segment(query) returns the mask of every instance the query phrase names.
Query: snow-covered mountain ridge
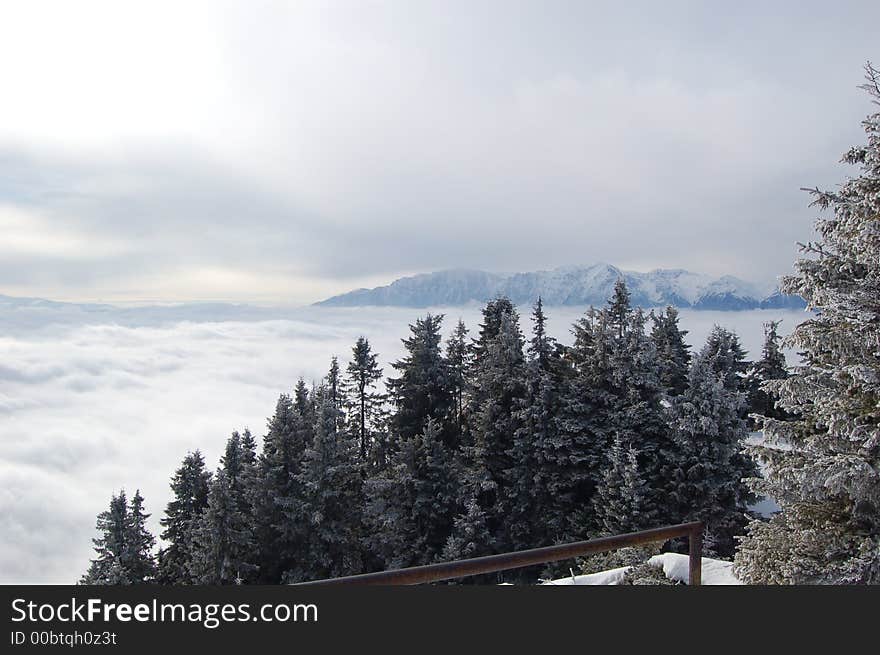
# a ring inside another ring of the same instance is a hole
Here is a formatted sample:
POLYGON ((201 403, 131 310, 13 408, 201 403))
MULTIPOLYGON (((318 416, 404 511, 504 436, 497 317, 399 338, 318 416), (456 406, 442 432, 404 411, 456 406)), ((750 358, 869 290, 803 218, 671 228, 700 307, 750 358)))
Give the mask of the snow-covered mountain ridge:
POLYGON ((805 306, 801 298, 780 293, 731 276, 713 277, 680 269, 658 269, 646 273, 622 270, 607 263, 581 267, 563 267, 548 271, 503 274, 461 269, 422 274, 398 279, 386 286, 356 290, 329 298, 316 304, 327 306, 388 306, 419 307, 460 305, 472 302, 483 302, 503 294, 517 304, 531 304, 539 295, 547 305, 601 305, 608 299, 617 280, 622 277, 630 290, 633 304, 644 307, 673 306, 709 310, 741 310, 763 308, 797 308, 805 306))

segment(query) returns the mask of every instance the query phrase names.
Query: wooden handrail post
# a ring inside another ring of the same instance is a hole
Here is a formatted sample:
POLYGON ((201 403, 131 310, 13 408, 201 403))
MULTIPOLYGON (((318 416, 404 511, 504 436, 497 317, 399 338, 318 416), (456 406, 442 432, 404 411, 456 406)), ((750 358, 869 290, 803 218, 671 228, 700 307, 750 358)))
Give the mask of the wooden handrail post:
POLYGON ((689 535, 689 585, 694 586, 701 586, 701 569, 703 532, 704 527, 701 522, 695 526, 691 531, 689 535))

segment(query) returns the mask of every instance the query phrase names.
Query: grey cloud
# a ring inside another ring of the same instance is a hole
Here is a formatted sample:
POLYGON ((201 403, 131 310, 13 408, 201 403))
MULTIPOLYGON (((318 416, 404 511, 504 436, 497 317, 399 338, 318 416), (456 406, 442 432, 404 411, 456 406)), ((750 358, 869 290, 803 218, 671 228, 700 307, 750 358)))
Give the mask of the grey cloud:
POLYGON ((0 363, 0 380, 4 380, 10 382, 17 382, 27 384, 40 384, 65 374, 64 370, 59 367, 48 367, 40 366, 36 370, 30 366, 25 366, 20 368, 10 367, 0 363))
MULTIPOLYGON (((361 278, 392 278, 401 272, 460 267, 518 271, 605 260, 621 266, 672 266, 765 279, 789 270, 797 241, 808 239, 814 217, 800 186, 833 186, 845 172, 835 162, 844 150, 860 140, 859 120, 871 108, 857 89, 862 61, 876 55, 875 29, 880 13, 875 3, 741 3, 734 7, 693 3, 502 3, 352 5, 299 16, 279 7, 248 16, 246 33, 237 22, 241 7, 229 7, 227 19, 211 22, 227 45, 223 67, 240 120, 212 144, 176 139, 100 152, 18 145, 0 148, 0 202, 41 211, 53 225, 73 228, 88 236, 117 239, 126 248, 89 257, 12 253, 0 260, 0 286, 75 289, 81 297, 115 279, 122 288, 147 288, 158 279, 171 285, 193 270, 229 267, 280 281, 297 278, 296 300, 312 301, 329 294, 309 288, 309 281, 355 287, 361 278)), ((199 282, 187 282, 186 292, 197 296, 199 282)))

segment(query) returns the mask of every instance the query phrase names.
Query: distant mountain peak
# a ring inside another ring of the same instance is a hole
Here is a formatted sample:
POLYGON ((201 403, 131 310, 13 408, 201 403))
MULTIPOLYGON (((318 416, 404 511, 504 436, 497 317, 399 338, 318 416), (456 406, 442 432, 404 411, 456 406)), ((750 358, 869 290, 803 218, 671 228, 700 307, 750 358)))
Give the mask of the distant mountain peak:
POLYGON ((759 285, 728 275, 713 277, 681 269, 656 269, 646 273, 623 270, 610 264, 600 262, 585 266, 563 266, 550 270, 514 273, 495 273, 472 269, 451 269, 402 277, 386 285, 370 289, 359 289, 329 298, 315 304, 326 306, 396 306, 409 307, 454 306, 485 301, 504 294, 517 304, 532 304, 539 295, 546 305, 601 305, 609 298, 617 279, 623 278, 630 291, 633 304, 644 307, 656 307, 668 305, 698 309, 729 310, 804 307, 802 298, 783 295, 776 290, 764 291, 759 285))

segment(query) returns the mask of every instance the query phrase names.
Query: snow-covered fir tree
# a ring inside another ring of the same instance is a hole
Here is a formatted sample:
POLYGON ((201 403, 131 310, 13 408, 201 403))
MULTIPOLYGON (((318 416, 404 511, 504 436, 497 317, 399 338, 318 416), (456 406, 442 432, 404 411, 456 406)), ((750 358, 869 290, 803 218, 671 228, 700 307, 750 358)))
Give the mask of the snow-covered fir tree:
POLYGON ((239 584, 255 580, 257 567, 253 515, 253 489, 257 482, 255 444, 250 432, 246 430, 243 436, 235 431, 227 442, 221 465, 210 484, 207 506, 196 525, 193 538, 194 546, 191 567, 191 573, 195 581, 201 584, 239 584))
POLYGON ((479 501, 475 495, 471 495, 465 502, 464 511, 457 515, 453 522, 453 527, 441 554, 441 561, 452 561, 477 557, 497 553, 496 543, 489 527, 488 516, 481 506, 479 501))
POLYGON ((705 546, 710 553, 730 558, 734 553, 735 537, 742 534, 746 523, 747 503, 753 499, 743 480, 743 450, 748 433, 741 411, 746 402, 745 393, 725 387, 725 371, 718 370, 713 359, 720 356, 718 350, 708 343, 694 359, 690 368, 687 387, 681 395, 675 398, 669 413, 673 434, 673 446, 668 450, 666 474, 669 486, 669 501, 677 514, 674 519, 681 522, 700 520, 706 524, 705 546))
POLYGON ((625 282, 619 280, 607 305, 599 310, 592 308, 574 326, 575 342, 566 354, 574 369, 562 412, 563 434, 567 440, 561 451, 568 454, 565 461, 577 463, 567 477, 569 489, 560 494, 568 521, 567 539, 582 539, 602 529, 592 514, 592 500, 596 487, 605 476, 610 465, 608 458, 614 438, 620 438, 626 449, 632 448, 637 454, 639 471, 646 481, 649 506, 645 509, 660 521, 671 519, 664 497, 666 491, 662 468, 670 437, 662 403, 665 393, 659 377, 661 369, 654 341, 645 331, 646 317, 641 310, 632 308, 625 282))
POLYGON ((401 441, 389 467, 381 476, 368 480, 367 541, 374 553, 378 554, 387 569, 433 563, 439 559, 451 531, 457 508, 458 483, 452 454, 442 438, 439 424, 430 418, 422 433, 412 438, 401 441))
POLYGON ((640 470, 637 452, 631 443, 626 446, 622 437, 618 434, 614 439, 608 452, 606 467, 602 474, 592 501, 593 517, 596 527, 596 532, 601 535, 613 535, 626 533, 657 526, 656 512, 652 508, 651 492, 640 470))
POLYGON ((514 438, 518 428, 516 411, 525 395, 525 367, 524 340, 520 330, 518 314, 510 301, 505 298, 490 302, 486 308, 473 368, 472 394, 469 407, 469 430, 474 442, 465 449, 466 471, 462 497, 463 501, 474 495, 486 513, 492 537, 499 548, 506 549, 511 545, 508 518, 514 496, 512 481, 514 438))
POLYGON ((346 397, 345 405, 348 413, 348 427, 357 438, 359 445, 359 453, 361 461, 375 469, 384 465, 387 455, 387 445, 382 431, 381 420, 384 395, 376 386, 382 376, 382 369, 378 364, 378 355, 373 352, 368 339, 362 336, 357 339, 352 349, 352 357, 347 367, 344 385, 346 397))
POLYGON ((362 516, 364 504, 363 493, 363 467, 358 457, 359 445, 358 440, 339 427, 341 411, 335 406, 330 387, 323 385, 314 391, 317 416, 313 441, 306 446, 299 472, 294 476, 299 488, 298 506, 295 513, 287 513, 287 521, 300 520, 299 532, 304 536, 284 575, 285 582, 343 576, 364 572, 361 550, 362 516))
POLYGON ((468 330, 464 322, 460 318, 446 344, 446 359, 452 392, 453 408, 452 424, 454 435, 451 445, 455 448, 459 447, 464 441, 465 426, 465 408, 468 396, 469 374, 471 363, 471 351, 468 341, 468 330))
POLYGON ((159 522, 164 529, 160 536, 167 545, 159 554, 159 581, 166 585, 191 583, 190 569, 191 559, 191 532, 201 514, 207 505, 209 485, 211 474, 206 468, 203 456, 199 450, 187 454, 171 481, 173 498, 166 507, 165 514, 159 522))
MULTIPOLYGON (((741 391, 745 389, 745 377, 750 365, 746 358, 747 354, 742 346, 738 335, 734 332, 716 324, 710 332, 704 347, 706 354, 710 357, 714 371, 723 375, 723 382, 728 389, 735 391, 741 391)), ((744 406, 743 415, 747 411, 744 406)))
POLYGON ((613 436, 609 421, 617 406, 617 397, 612 383, 611 362, 609 354, 613 338, 605 312, 591 307, 573 326, 574 342, 565 354, 571 369, 559 419, 560 431, 556 455, 550 462, 555 465, 555 470, 547 483, 553 494, 554 508, 552 514, 561 525, 553 527, 559 541, 587 539, 595 527, 591 510, 591 500, 613 436))
POLYGON ((575 507, 571 512, 571 538, 581 538, 598 527, 588 514, 593 490, 609 465, 607 457, 614 439, 619 438, 626 449, 632 448, 637 454, 639 470, 647 485, 647 513, 652 513, 661 522, 671 519, 665 496, 667 487, 663 472, 665 453, 670 443, 670 433, 662 404, 663 390, 659 377, 661 369, 655 344, 645 331, 646 318, 642 310, 632 308, 629 293, 623 280, 618 280, 611 299, 602 310, 591 310, 575 325, 575 342, 570 352, 576 370, 564 414, 565 426, 583 464, 582 472, 578 473, 572 499, 575 507))
POLYGON ((478 333, 471 346, 473 360, 478 360, 482 358, 491 343, 497 336, 501 329, 501 324, 505 317, 516 313, 516 309, 510 299, 503 295, 489 301, 481 311, 482 319, 478 333))
POLYGON ((337 356, 333 355, 331 358, 331 363, 325 380, 326 392, 329 400, 338 410, 342 405, 342 381, 339 364, 337 356))
POLYGON ((438 559, 451 531, 457 505, 458 478, 456 466, 451 451, 443 440, 439 425, 430 419, 423 432, 415 437, 413 466, 414 480, 412 514, 415 524, 418 528, 418 536, 414 550, 422 562, 427 563, 438 559))
POLYGON ((606 315, 608 324, 617 337, 622 339, 629 329, 630 317, 632 310, 631 299, 631 295, 623 279, 621 278, 615 283, 611 297, 608 301, 604 311, 606 315))
POLYGON ((158 573, 156 557, 153 551, 156 544, 156 539, 148 529, 146 523, 150 515, 144 512, 144 499, 138 488, 130 502, 126 519, 125 536, 125 546, 123 562, 133 583, 137 584, 154 582, 158 573))
POLYGON ((512 467, 509 473, 511 511, 508 522, 512 546, 518 549, 548 545, 560 539, 565 530, 566 508, 558 501, 568 487, 564 477, 570 473, 569 466, 562 461, 569 456, 570 444, 561 427, 560 419, 566 391, 569 369, 554 338, 547 334, 543 303, 539 297, 532 314, 533 336, 528 344, 524 394, 514 412, 516 427, 512 452, 512 467))
POLYGON ((777 408, 774 396, 763 387, 764 383, 773 380, 785 379, 788 375, 786 359, 781 346, 781 338, 778 333, 779 321, 771 321, 764 324, 764 341, 761 358, 752 364, 748 372, 745 383, 749 396, 749 412, 773 418, 785 418, 785 413, 777 408))
POLYGON ((122 563, 125 547, 125 535, 127 519, 127 500, 124 490, 117 495, 113 495, 111 499, 109 509, 102 512, 97 517, 96 528, 100 535, 92 540, 97 557, 93 559, 87 573, 81 578, 80 583, 85 584, 103 585, 108 584, 132 584, 122 563))
POLYGON ((155 537, 147 530, 146 521, 150 516, 144 512, 144 500, 138 489, 129 504, 124 491, 112 496, 109 508, 98 515, 96 525, 99 536, 93 539, 94 548, 97 556, 93 559, 87 572, 80 580, 80 584, 95 585, 128 585, 155 582, 157 570, 153 549, 155 545, 155 537))
POLYGON ((261 454, 258 461, 258 482, 251 492, 254 521, 254 535, 257 556, 255 564, 258 568, 258 582, 266 584, 277 584, 284 572, 292 566, 302 546, 305 531, 301 513, 302 488, 297 479, 306 449, 311 442, 313 429, 305 424, 314 414, 312 401, 301 379, 297 386, 296 402, 287 394, 280 395, 273 415, 269 420, 261 454))
POLYGON ((393 438, 392 452, 398 443, 413 438, 424 430, 429 419, 434 419, 440 427, 444 439, 448 444, 453 433, 449 423, 453 407, 452 386, 446 361, 441 352, 441 328, 443 316, 429 314, 410 325, 411 337, 402 340, 406 353, 402 359, 391 365, 399 376, 388 379, 387 386, 390 400, 394 409, 390 419, 393 438))
POLYGON ((666 501, 667 480, 664 475, 665 454, 671 442, 671 436, 664 406, 660 403, 663 399, 663 388, 659 376, 661 368, 653 342, 645 332, 646 317, 640 308, 629 313, 629 323, 620 342, 612 351, 614 383, 618 392, 618 411, 611 418, 611 425, 615 434, 619 434, 638 453, 639 467, 647 484, 650 507, 648 511, 653 512, 659 522, 667 522, 674 519, 666 501))
MULTIPOLYGON (((868 143, 850 149, 842 161, 857 168, 857 175, 846 180, 837 191, 812 191, 815 206, 832 213, 817 220, 818 241, 802 246, 807 255, 796 262, 796 274, 783 279, 782 291, 803 296, 814 315, 796 327, 786 343, 802 354, 802 361, 788 378, 766 383, 770 391, 779 396, 778 405, 795 416, 791 420, 762 419, 767 444, 754 450, 768 462, 766 479, 754 481, 756 491, 774 498, 782 510, 766 521, 753 520, 736 556, 736 575, 748 583, 831 584, 880 583, 880 354, 880 127, 880 110, 863 121, 868 143)), ((868 63, 866 89, 876 104, 880 104, 880 73, 868 63)))
POLYGON ((689 348, 684 339, 689 331, 680 329, 678 310, 674 307, 668 306, 664 312, 656 314, 652 312, 650 316, 652 322, 651 335, 657 354, 660 366, 659 379, 667 395, 674 396, 681 394, 687 386, 688 369, 691 358, 689 348))
POLYGON ((241 497, 236 492, 234 483, 222 466, 211 480, 207 507, 201 516, 194 530, 193 540, 195 545, 190 566, 191 574, 195 583, 219 585, 238 584, 250 577, 256 567, 252 562, 254 551, 253 531, 247 507, 241 505, 241 497))
POLYGON ((300 419, 297 423, 297 434, 296 439, 301 443, 310 443, 313 437, 316 418, 316 405, 313 393, 310 391, 303 378, 299 378, 294 388, 293 403, 295 414, 300 419))
POLYGON ((253 475, 257 460, 256 442, 249 429, 245 429, 242 433, 234 430, 228 440, 220 463, 233 485, 239 489, 243 495, 249 478, 253 475))

